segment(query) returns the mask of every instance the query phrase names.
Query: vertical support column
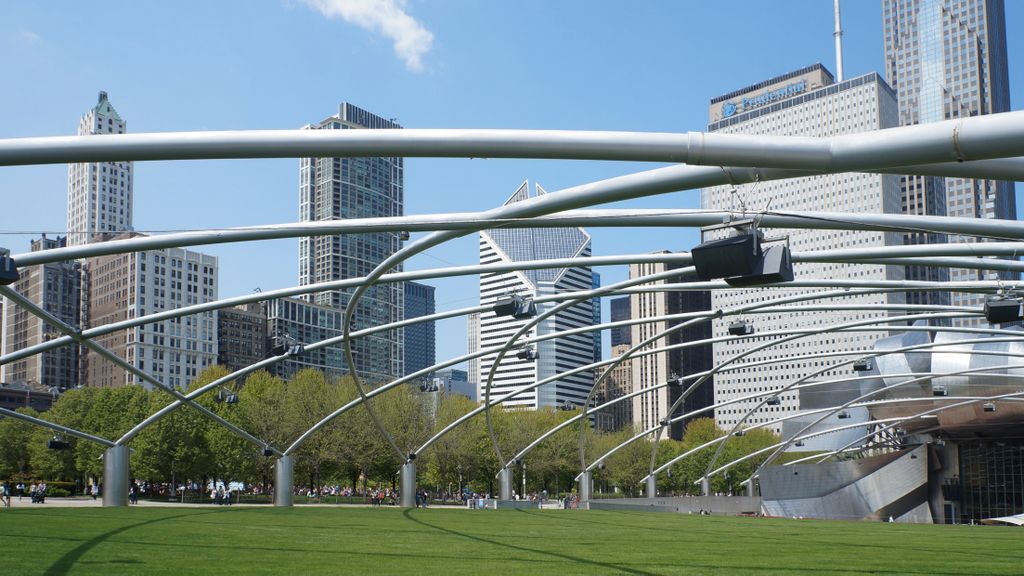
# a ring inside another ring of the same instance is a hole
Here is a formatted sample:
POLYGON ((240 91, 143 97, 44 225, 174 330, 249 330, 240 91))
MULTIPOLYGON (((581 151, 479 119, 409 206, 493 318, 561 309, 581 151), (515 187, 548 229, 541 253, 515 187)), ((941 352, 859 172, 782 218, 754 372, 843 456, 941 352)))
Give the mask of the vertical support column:
POLYGON ((400 506, 403 508, 414 508, 416 503, 416 493, 417 489, 416 482, 416 463, 411 459, 401 466, 400 491, 400 506))
POLYGON ((710 496, 710 483, 709 478, 705 476, 701 480, 701 496, 710 496))
POLYGON ((647 478, 646 485, 646 497, 652 499, 657 497, 657 491, 656 484, 657 480, 656 476, 652 475, 647 478))
POLYGON ((294 468, 294 461, 290 455, 282 455, 278 459, 275 465, 274 506, 279 507, 289 507, 293 506, 294 498, 293 484, 294 468))
POLYGON ((590 471, 585 471, 579 476, 578 487, 578 495, 580 504, 588 503, 591 497, 592 491, 592 475, 590 471))
POLYGON ((746 494, 748 497, 752 497, 756 496, 755 491, 754 479, 752 479, 747 482, 746 487, 746 494))
POLYGON ((118 445, 107 449, 104 454, 104 473, 102 493, 102 507, 128 507, 129 475, 129 448, 124 445, 118 445))
POLYGON ((512 500, 513 484, 513 470, 507 467, 501 469, 499 473, 499 496, 500 500, 512 500))

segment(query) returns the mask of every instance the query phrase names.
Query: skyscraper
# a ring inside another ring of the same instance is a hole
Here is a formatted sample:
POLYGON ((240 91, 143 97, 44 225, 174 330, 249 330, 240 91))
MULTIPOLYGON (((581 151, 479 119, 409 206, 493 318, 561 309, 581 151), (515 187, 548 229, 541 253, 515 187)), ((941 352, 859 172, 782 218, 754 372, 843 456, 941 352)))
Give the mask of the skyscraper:
MULTIPOLYGON (((500 227, 480 232, 480 264, 557 258, 590 257, 591 237, 581 228, 516 229, 500 227)), ((515 351, 505 356, 496 372, 491 397, 593 362, 594 348, 592 335, 588 333, 547 340, 533 347, 538 358, 517 358, 515 351)), ((484 274, 480 276, 480 305, 491 305, 500 297, 513 294, 532 298, 566 292, 590 290, 594 280, 589 267, 576 267, 484 274)), ((593 373, 588 370, 565 377, 513 398, 505 405, 533 408, 562 406, 566 404, 582 406, 593 385, 593 373)), ((479 347, 485 349, 502 345, 530 320, 497 315, 492 312, 483 312, 479 321, 479 347)), ((525 336, 540 335, 592 325, 594 316, 591 300, 584 300, 544 320, 525 336)), ((483 386, 497 355, 493 353, 482 357, 479 366, 480 392, 477 398, 484 399, 483 386)), ((530 197, 528 183, 524 182, 505 204, 526 200, 530 197)), ((537 305, 539 313, 552 308, 554 304, 537 305)), ((537 195, 546 193, 540 186, 536 186, 537 195)))
MULTIPOLYGON (((118 161, 70 164, 68 173, 67 246, 77 246, 91 242, 96 233, 119 233, 132 230, 133 182, 133 162, 118 161)), ((120 134, 126 133, 126 123, 112 106, 106 92, 100 92, 97 105, 87 112, 79 121, 78 136, 120 134)))
MULTIPOLYGON (((649 355, 638 355, 629 360, 632 381, 629 391, 644 390, 712 369, 712 345, 702 344, 649 355)), ((659 424, 663 419, 710 406, 713 401, 714 380, 706 381, 693 391, 671 415, 668 410, 680 397, 685 389, 696 381, 691 379, 680 385, 663 386, 632 399, 632 424, 639 429, 648 429, 659 424)), ((630 318, 639 319, 711 310, 711 293, 707 291, 688 290, 637 293, 628 297, 631 305, 630 318)), ((704 322, 677 330, 649 345, 644 349, 668 347, 688 342, 702 341, 711 337, 711 324, 704 322)), ((638 344, 671 327, 680 324, 681 320, 634 323, 631 328, 631 341, 638 344)), ((683 266, 663 263, 630 264, 630 279, 664 272, 683 266)), ((681 439, 687 422, 680 421, 673 424, 668 431, 670 438, 681 439)), ((690 274, 671 279, 672 283, 696 281, 696 275, 690 274)), ((617 348, 620 354, 629 349, 630 344, 620 344, 617 348)), ((654 284, 665 284, 670 280, 661 280, 654 284)))
MULTIPOLYGON (((429 367, 435 364, 436 351, 435 346, 435 321, 428 321, 404 327, 404 346, 405 350, 404 369, 404 374, 407 375, 429 367)), ((409 319, 429 315, 435 313, 435 287, 415 282, 404 282, 405 296, 405 318, 409 319)))
MULTIPOLYGON (((896 126, 898 117, 895 94, 875 72, 836 83, 830 73, 818 63, 712 99, 709 111, 709 132, 821 137, 870 131, 896 126)), ((900 212, 899 177, 864 173, 845 173, 756 183, 734 187, 720 186, 702 190, 702 209, 761 210, 770 205, 772 210, 786 212, 808 210, 881 214, 900 212)), ((820 368, 820 360, 796 360, 768 368, 747 368, 715 374, 715 403, 757 393, 771 392, 820 368)), ((790 229, 766 231, 767 238, 787 239, 793 251, 877 247, 903 244, 897 233, 856 230, 819 231, 790 229)), ((872 280, 903 280, 903 267, 859 264, 855 266, 804 262, 795 268, 797 278, 818 278, 872 280)), ((796 324, 809 329, 831 325, 848 317, 831 313, 793 310, 778 314, 758 314, 744 319, 752 322, 757 333, 790 329, 796 324)), ((868 349, 878 339, 889 335, 884 326, 875 331, 808 336, 789 346, 798 346, 802 353, 868 349)), ((764 293, 748 290, 714 290, 710 309, 730 309, 768 300, 764 293)), ((795 393, 786 393, 777 405, 761 406, 748 422, 759 425, 799 410, 799 399, 795 393)), ((903 293, 850 295, 826 302, 869 306, 905 303, 903 293)), ((716 366, 751 347, 749 339, 728 339, 714 345, 714 362, 716 366)), ((715 410, 718 425, 731 428, 757 402, 745 401, 715 410)), ((728 325, 736 316, 713 320, 713 337, 728 338, 728 325)), ((780 353, 769 348, 744 358, 744 362, 767 361, 780 353)), ((852 370, 848 367, 823 373, 821 379, 853 376, 852 370)), ((780 289, 771 293, 780 297, 813 292, 807 289, 780 289)), ((865 310, 856 314, 860 318, 885 317, 889 312, 865 310)), ((725 230, 705 232, 705 239, 718 238, 725 230)), ((781 434, 781 425, 773 428, 781 434)))
MULTIPOLYGON (((595 297, 591 299, 592 307, 592 323, 596 326, 602 324, 602 318, 601 297, 595 297)), ((602 345, 602 333, 596 330, 593 335, 594 361, 600 360, 603 354, 602 345)), ((592 288, 596 290, 601 287, 601 278, 600 274, 596 272, 592 272, 592 288)))
MULTIPOLYGON (((474 354, 480 350, 480 313, 467 314, 467 354, 474 354)), ((476 389, 478 388, 480 375, 480 358, 475 358, 467 361, 467 382, 476 389)))
MULTIPOLYGON (((299 217, 302 222, 340 219, 403 216, 403 159, 398 157, 375 158, 304 158, 300 160, 299 217)), ((299 284, 306 285, 343 279, 366 277, 378 264, 401 248, 402 237, 394 231, 301 238, 299 245, 299 284)), ((393 330, 355 339, 353 345, 356 368, 361 376, 374 380, 390 380, 404 371, 403 330, 393 330)), ((353 319, 353 331, 400 321, 404 313, 404 290, 401 282, 375 285, 364 294, 353 319)), ((348 103, 341 103, 338 113, 303 129, 401 129, 395 121, 382 118, 348 103)), ((343 311, 347 305, 351 291, 326 291, 309 295, 306 300, 343 311)))
MULTIPOLYGON (((883 0, 883 10, 886 75, 898 98, 900 126, 1010 111, 1004 0, 883 0)), ((1010 182, 975 179, 902 176, 902 210, 908 214, 946 215, 955 217, 1016 219, 1015 190, 1010 182)), ((960 269, 907 269, 908 279, 967 281, 979 279, 1016 278, 1016 273, 960 269)), ((981 305, 982 295, 954 293, 944 302, 962 306, 981 305)), ((906 243, 938 242, 944 239, 942 235, 921 232, 907 235, 906 243)), ((983 323, 980 319, 953 319, 954 324, 967 325, 983 323)), ((975 241, 966 237, 951 237, 950 241, 975 241)), ((911 294, 913 301, 925 301, 920 295, 911 294)))

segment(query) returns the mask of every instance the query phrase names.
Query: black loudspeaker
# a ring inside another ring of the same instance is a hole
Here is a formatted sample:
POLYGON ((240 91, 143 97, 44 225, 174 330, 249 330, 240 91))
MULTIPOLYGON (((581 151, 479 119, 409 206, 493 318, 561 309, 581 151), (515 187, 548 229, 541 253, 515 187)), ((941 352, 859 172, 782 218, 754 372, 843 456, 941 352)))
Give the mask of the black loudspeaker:
POLYGON ((872 360, 869 357, 864 359, 860 359, 854 362, 853 366, 853 370, 859 372, 870 371, 873 366, 872 360))
POLYGON ((753 326, 750 322, 742 321, 731 322, 728 328, 728 332, 730 335, 739 336, 752 335, 755 331, 753 326))
POLYGON ((271 448, 267 447, 263 449, 263 454, 265 457, 269 457, 273 455, 273 451, 271 448))
POLYGON ((762 255, 759 239, 755 233, 741 235, 702 243, 690 250, 698 279, 707 280, 749 275, 754 271, 762 255))
POLYGON ((726 282, 731 286, 742 287, 792 281, 794 277, 789 248, 784 245, 774 245, 766 248, 750 274, 742 276, 726 278, 726 282))
POLYGON ((67 444, 63 441, 58 439, 52 439, 48 441, 48 449, 55 450, 63 450, 67 448, 67 444))
POLYGON ((511 316, 517 312, 521 306, 521 299, 517 296, 510 296, 497 299, 492 307, 493 313, 497 316, 511 316))
POLYGON ((987 321, 993 324, 997 324, 1010 322, 1022 319, 1022 306, 1021 302, 1015 299, 1010 299, 1006 300, 988 300, 985 304, 984 310, 987 321))

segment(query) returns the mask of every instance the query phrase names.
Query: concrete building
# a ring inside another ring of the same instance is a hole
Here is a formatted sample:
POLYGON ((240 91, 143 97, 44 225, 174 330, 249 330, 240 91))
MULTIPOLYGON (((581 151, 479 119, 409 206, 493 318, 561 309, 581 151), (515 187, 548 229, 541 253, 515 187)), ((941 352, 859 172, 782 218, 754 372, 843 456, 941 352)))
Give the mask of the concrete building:
MULTIPOLYGON (((435 322, 431 321, 404 327, 404 349, 405 353, 404 368, 404 376, 427 368, 435 364, 436 360, 435 333, 436 329, 435 322)), ((405 318, 410 319, 435 314, 435 287, 415 282, 405 282, 404 287, 405 318)))
MULTIPOLYGON (((875 72, 837 83, 820 63, 711 99, 708 130, 715 133, 821 137, 870 131, 896 126, 899 120, 895 93, 875 72)), ((765 182, 734 187, 720 186, 702 190, 702 209, 741 209, 789 211, 805 210, 868 213, 901 213, 898 176, 859 173, 847 173, 765 182)), ((793 360, 769 370, 754 368, 723 372, 715 376, 715 403, 755 393, 771 392, 819 368, 815 361, 793 360)), ((770 238, 788 237, 788 244, 793 251, 877 247, 903 244, 901 235, 874 231, 817 231, 813 230, 772 230, 770 238)), ((883 330, 812 336, 744 358, 752 363, 786 354, 866 349, 888 332, 883 330)), ((902 280, 904 268, 881 265, 806 264, 795 267, 797 278, 816 278, 874 280, 902 280)), ((760 314, 750 317, 758 333, 791 328, 796 323, 808 328, 827 326, 849 317, 832 313, 795 311, 779 314, 760 314)), ((715 290, 711 300, 711 308, 727 310, 765 300, 756 290, 715 290)), ((799 399, 794 392, 782 396, 780 405, 760 407, 748 422, 762 423, 799 410, 799 399)), ((827 303, 867 305, 900 304, 906 301, 903 294, 870 294, 831 299, 827 303)), ((716 366, 764 339, 756 337, 720 342, 714 346, 714 361, 716 366)), ((732 427, 754 404, 748 401, 717 410, 715 416, 720 427, 732 427)), ((713 321, 713 336, 726 337, 728 325, 736 316, 713 321)), ((823 373, 822 379, 854 375, 850 367, 823 373)), ((780 297, 812 292, 808 290, 795 289, 772 292, 780 297)), ((857 312, 858 319, 886 316, 886 312, 857 312)), ((704 233, 705 240, 721 237, 725 230, 704 233)))
MULTIPOLYGON (((281 298, 264 302, 264 313, 267 319, 267 333, 271 349, 279 346, 306 345, 341 336, 344 316, 343 312, 333 307, 314 304, 298 298, 281 298)), ((298 372, 307 368, 323 371, 328 378, 338 378, 347 373, 342 344, 337 344, 289 357, 273 364, 269 371, 277 376, 287 380, 291 378, 298 372)))
MULTIPOLYGON (((1010 105, 1004 0, 926 0, 908 1, 886 0, 883 4, 884 40, 886 75, 898 98, 900 126, 1010 111, 1010 105)), ((1016 219, 1015 189, 1012 183, 1003 181, 917 176, 902 176, 902 211, 908 214, 946 215, 954 217, 1016 219)), ((925 269, 908 266, 907 279, 967 281, 979 279, 1017 278, 1017 273, 960 269, 925 269)), ((955 293, 933 293, 931 300, 961 306, 980 306, 984 300, 982 295, 955 293)), ((905 235, 907 244, 945 242, 944 235, 921 233, 905 235)), ((953 319, 954 325, 982 325, 983 319, 953 319)), ((908 301, 927 302, 928 298, 918 292, 908 295, 908 301)), ((953 237, 951 241, 972 242, 975 238, 953 237)))
MULTIPOLYGON (((633 392, 632 361, 626 361, 617 365, 610 376, 600 384, 595 396, 599 404, 633 392)), ((595 414, 595 427, 604 430, 617 430, 633 424, 633 402, 631 398, 595 414)), ((610 329, 611 358, 616 358, 628 351, 631 346, 631 336, 632 330, 629 325, 610 329)), ((619 322, 629 320, 631 316, 630 296, 609 299, 610 322, 619 322)), ((596 383, 604 369, 594 375, 596 383)))
MULTIPOLYGON (((133 184, 133 162, 120 162, 70 163, 68 173, 67 246, 77 246, 93 241, 94 234, 111 233, 116 234, 132 230, 133 184)), ((126 123, 112 106, 106 92, 100 92, 97 105, 87 112, 80 120, 77 132, 78 136, 121 134, 126 133, 126 123)))
MULTIPOLYGON (((12 285, 13 289, 63 322, 76 327, 80 325, 80 264, 76 262, 59 262, 20 268, 20 279, 12 285)), ((77 344, 71 344, 8 363, 4 367, 3 381, 18 384, 29 384, 61 390, 71 388, 78 384, 79 348, 77 344)), ((10 302, 5 302, 6 316, 4 323, 5 344, 4 351, 8 354, 43 342, 62 335, 59 331, 26 310, 10 302)), ((66 237, 49 238, 43 237, 32 242, 32 252, 66 246, 66 237)))
MULTIPOLYGON (((712 368, 712 347, 708 343, 655 354, 634 357, 630 360, 632 384, 631 391, 643 390, 712 368)), ((675 411, 669 414, 669 409, 693 381, 687 381, 685 385, 664 386, 634 398, 632 402, 632 423, 636 428, 647 429, 656 426, 664 419, 712 405, 715 379, 710 379, 692 392, 675 411)), ((630 295, 631 319, 643 319, 710 310, 712 295, 707 291, 680 291, 647 292, 630 295)), ((711 325, 705 322, 677 330, 645 347, 644 349, 660 348, 711 338, 711 325)), ((660 320, 632 325, 631 341, 636 345, 682 322, 678 320, 660 320)), ((630 278, 637 278, 682 267, 663 263, 630 264, 630 278)), ((672 424, 667 435, 674 439, 681 439, 687 422, 681 421, 672 424)), ((681 274, 678 278, 654 282, 660 284, 685 282, 697 280, 695 276, 681 274)), ((619 350, 629 349, 630 344, 621 344, 619 350)))
MULTIPOLYGON (((167 249, 92 257, 86 261, 83 285, 88 287, 82 300, 88 304, 82 312, 84 328, 91 328, 218 299, 218 261, 216 257, 180 248, 167 249)), ((185 389, 205 367, 217 363, 217 315, 214 310, 184 317, 156 322, 98 337, 94 340, 134 367, 147 373, 163 384, 185 389)), ((112 362, 92 352, 87 352, 82 359, 82 385, 108 387, 144 383, 112 362)))
MULTIPOLYGON (((582 228, 555 228, 533 229, 495 228, 480 233, 480 264, 556 258, 590 257, 590 237, 582 228)), ((593 362, 594 358, 594 342, 591 334, 580 334, 541 342, 534 347, 536 359, 517 358, 515 352, 507 355, 495 372, 491 395, 504 394, 517 388, 593 362)), ((565 292, 590 290, 594 279, 587 266, 484 274, 480 276, 480 305, 491 305, 500 297, 513 294, 533 298, 565 292)), ((530 408, 559 407, 566 404, 582 406, 594 384, 592 372, 587 370, 552 382, 532 391, 517 396, 506 402, 506 406, 530 408)), ((498 317, 492 311, 480 314, 479 329, 479 346, 484 349, 502 345, 530 320, 506 316, 498 317)), ((566 309, 543 321, 526 335, 542 334, 593 325, 593 307, 589 299, 566 309)), ((480 359, 480 380, 478 397, 483 399, 487 376, 498 355, 491 353, 480 359)), ((505 205, 528 199, 530 195, 528 183, 524 182, 507 201, 505 205)), ((553 308, 553 304, 537 305, 538 313, 553 308)), ((536 186, 537 195, 546 193, 540 186, 536 186)))
MULTIPOLYGON (((299 217, 302 222, 340 219, 403 216, 403 159, 396 157, 375 158, 304 158, 300 160, 299 217)), ((402 236, 395 231, 300 238, 299 244, 299 284, 305 285, 351 278, 362 278, 402 246, 402 236)), ((403 330, 394 330, 360 338, 354 342, 356 369, 365 378, 376 381, 393 379, 404 372, 403 330)), ((401 283, 382 283, 370 288, 362 298, 351 329, 358 330, 396 322, 402 319, 404 312, 404 289, 401 283)), ((342 103, 337 114, 303 128, 314 130, 370 129, 401 129, 395 121, 382 118, 348 103, 342 103)), ((311 303, 340 310, 346 307, 351 291, 323 291, 304 297, 311 303)))
POLYGON ((31 408, 39 412, 43 412, 50 409, 60 396, 56 388, 47 388, 36 385, 20 384, 0 384, 0 407, 9 410, 17 410, 21 408, 31 408))
MULTIPOLYGON (((595 401, 598 406, 631 393, 633 389, 632 368, 633 362, 628 360, 615 366, 609 376, 597 384, 598 388, 595 393, 595 401)), ((616 431, 633 425, 633 399, 621 401, 594 414, 594 424, 596 429, 608 431, 616 431)), ((612 347, 611 352, 613 358, 622 355, 630 348, 630 344, 619 344, 612 347)), ((595 373, 595 383, 599 378, 608 367, 604 367, 595 373)), ((628 297, 622 298, 628 301, 628 297)))
POLYGON ((218 364, 232 371, 243 369, 267 357, 267 318, 260 303, 250 303, 219 310, 217 323, 218 341, 218 364))

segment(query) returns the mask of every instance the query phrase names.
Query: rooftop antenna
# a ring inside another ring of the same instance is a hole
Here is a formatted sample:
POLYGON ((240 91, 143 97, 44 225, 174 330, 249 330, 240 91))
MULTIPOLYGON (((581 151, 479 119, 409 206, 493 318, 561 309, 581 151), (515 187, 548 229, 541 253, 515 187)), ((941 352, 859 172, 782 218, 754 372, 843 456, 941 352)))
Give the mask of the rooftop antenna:
POLYGON ((844 78, 843 67, 842 44, 842 35, 840 11, 840 0, 834 0, 835 28, 834 35, 835 43, 837 74, 836 82, 842 82, 844 78))

